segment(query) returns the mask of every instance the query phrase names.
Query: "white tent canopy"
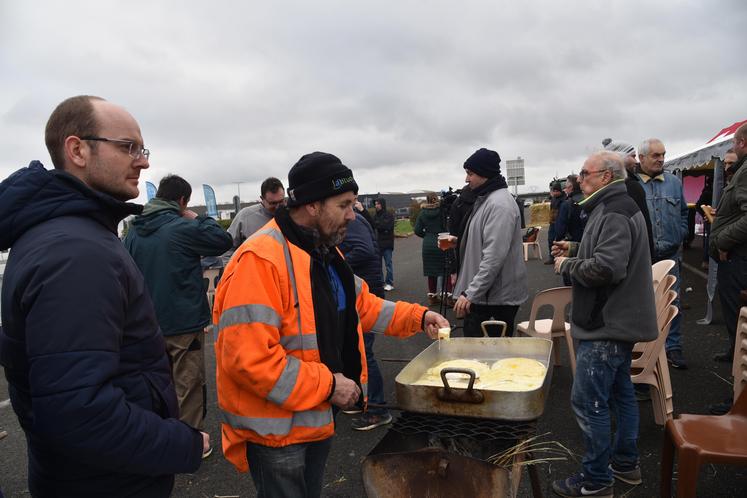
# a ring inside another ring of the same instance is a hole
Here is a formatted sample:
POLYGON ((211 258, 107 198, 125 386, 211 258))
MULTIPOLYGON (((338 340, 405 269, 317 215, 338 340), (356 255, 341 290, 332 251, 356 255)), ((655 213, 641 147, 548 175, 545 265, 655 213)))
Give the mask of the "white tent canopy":
POLYGON ((665 162, 665 169, 670 172, 676 170, 685 170, 699 168, 708 168, 712 167, 711 161, 715 157, 723 159, 725 152, 733 146, 733 137, 735 132, 742 124, 747 123, 747 119, 733 124, 723 129, 703 146, 693 151, 687 153, 665 162))

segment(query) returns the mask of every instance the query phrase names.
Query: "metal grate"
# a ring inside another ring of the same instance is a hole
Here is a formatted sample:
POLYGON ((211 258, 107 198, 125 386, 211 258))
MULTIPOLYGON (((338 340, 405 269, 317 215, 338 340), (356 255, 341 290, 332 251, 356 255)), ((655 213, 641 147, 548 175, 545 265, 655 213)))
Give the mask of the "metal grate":
POLYGON ((517 422, 483 419, 463 417, 442 416, 409 412, 402 412, 401 416, 396 419, 390 430, 403 435, 427 434, 442 438, 468 438, 483 441, 503 441, 510 442, 524 440, 536 434, 537 427, 535 422, 517 422))

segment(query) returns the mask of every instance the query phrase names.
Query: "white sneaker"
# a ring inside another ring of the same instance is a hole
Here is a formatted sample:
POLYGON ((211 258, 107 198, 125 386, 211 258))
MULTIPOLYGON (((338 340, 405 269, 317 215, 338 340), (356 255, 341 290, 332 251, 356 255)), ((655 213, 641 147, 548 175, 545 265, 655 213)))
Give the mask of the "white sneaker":
POLYGON ((386 291, 390 291, 394 290, 394 287, 392 285, 388 284, 387 283, 384 287, 385 292, 386 291))

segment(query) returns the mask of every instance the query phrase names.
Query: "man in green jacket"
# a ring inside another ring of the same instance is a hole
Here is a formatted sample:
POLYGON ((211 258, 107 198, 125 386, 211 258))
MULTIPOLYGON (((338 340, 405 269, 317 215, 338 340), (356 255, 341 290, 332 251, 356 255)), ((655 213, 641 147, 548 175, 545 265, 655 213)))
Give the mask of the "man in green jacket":
MULTIPOLYGON (((711 230, 709 244, 710 256, 719 263, 717 273, 719 295, 722 305, 722 310, 729 337, 729 345, 726 351, 716 356, 715 360, 731 362, 733 358, 740 301, 739 297, 740 291, 747 288, 747 167, 743 166, 747 158, 747 124, 742 124, 734 134, 734 151, 738 161, 729 169, 734 172, 730 181, 724 189, 716 209, 716 214, 711 230)), ((714 408, 713 413, 725 413, 732 403, 728 402, 714 408)))
MULTIPOLYGON (((155 198, 146 204, 142 214, 136 217, 124 241, 125 246, 142 272, 154 303, 158 322, 165 339, 167 351, 171 361, 181 420, 196 429, 203 430, 206 409, 203 340, 205 327, 211 323, 210 310, 204 287, 200 259, 204 256, 218 256, 232 247, 232 237, 212 218, 198 215, 187 208, 191 195, 191 185, 179 176, 170 175, 162 178, 155 198)), ((208 449, 203 456, 207 457, 212 449, 208 449)))

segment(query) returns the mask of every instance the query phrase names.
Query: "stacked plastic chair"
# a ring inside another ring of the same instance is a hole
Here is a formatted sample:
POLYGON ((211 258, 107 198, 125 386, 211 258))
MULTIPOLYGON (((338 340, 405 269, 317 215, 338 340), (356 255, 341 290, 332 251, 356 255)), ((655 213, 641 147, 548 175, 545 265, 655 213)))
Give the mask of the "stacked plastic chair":
POLYGON ((558 344, 561 338, 565 339, 569 354, 569 363, 574 377, 576 366, 574 345, 570 332, 570 323, 566 322, 566 308, 570 305, 572 297, 571 287, 557 287, 538 292, 533 299, 529 321, 521 322, 516 326, 517 331, 529 336, 549 339, 553 340, 553 345, 555 364, 560 364, 558 344), (544 306, 550 306, 553 310, 553 319, 537 319, 538 312, 544 306))

